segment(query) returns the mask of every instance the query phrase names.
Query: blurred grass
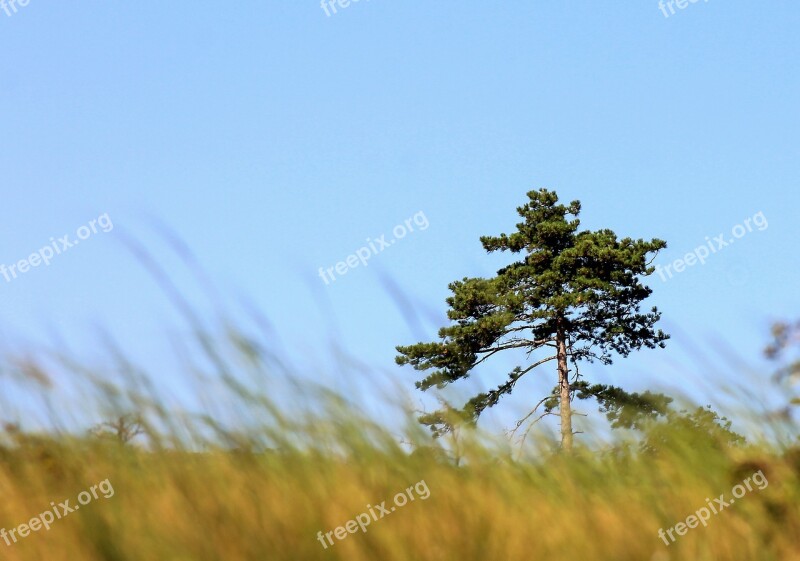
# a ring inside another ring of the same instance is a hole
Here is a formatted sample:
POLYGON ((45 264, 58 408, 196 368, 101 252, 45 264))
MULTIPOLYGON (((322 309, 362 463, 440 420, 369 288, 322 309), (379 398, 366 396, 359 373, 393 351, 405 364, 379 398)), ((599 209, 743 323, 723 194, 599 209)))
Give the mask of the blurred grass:
POLYGON ((582 449, 573 458, 543 451, 536 461, 514 462, 478 445, 469 448, 467 466, 457 467, 433 454, 408 454, 398 447, 376 444, 343 424, 341 433, 328 434, 329 442, 339 442, 338 451, 290 449, 259 452, 214 448, 201 452, 170 449, 150 450, 109 440, 19 437, 15 446, 5 449, 0 466, 0 524, 8 530, 47 509, 50 502, 73 498, 91 485, 109 478, 115 492, 113 498, 100 498, 53 524, 49 532, 41 530, 10 546, 0 543, 4 560, 108 560, 337 559, 360 560, 610 559, 781 560, 800 559, 800 519, 798 515, 800 455, 783 456, 766 449, 723 450, 689 449, 678 444, 654 457, 620 449, 610 454, 582 449), (657 529, 670 527, 705 505, 706 498, 729 494, 732 486, 761 469, 770 483, 764 490, 755 490, 667 548, 658 538, 657 529), (423 479, 430 490, 429 499, 412 502, 325 550, 315 536, 340 526, 360 513, 423 479))
MULTIPOLYGON (((692 423, 656 422, 638 440, 628 432, 603 441, 583 434, 573 455, 561 455, 552 439, 531 436, 522 455, 504 440, 469 430, 459 431, 457 446, 449 439, 432 440, 408 410, 404 435, 389 429, 385 418, 367 418, 357 395, 347 398, 294 373, 270 347, 266 322, 256 317, 256 334, 246 333, 226 318, 217 322, 221 329, 206 329, 183 302, 191 336, 181 338, 180 356, 186 359, 185 372, 197 391, 195 412, 177 411, 156 387, 157 376, 144 372, 109 338, 105 342, 114 367, 89 367, 59 352, 5 357, 0 370, 35 384, 24 391, 45 395, 50 429, 38 432, 10 423, 0 435, 0 527, 10 531, 56 504, 108 479, 115 492, 111 498, 98 498, 62 519, 9 545, 0 539, 0 558, 11 561, 125 561, 297 560, 399 561, 454 560, 773 561, 800 561, 800 447, 767 441, 733 445, 721 431, 706 431, 692 423), (667 547, 657 535, 693 513, 759 470, 770 483, 762 490, 755 490, 667 547), (344 524, 423 479, 431 496, 411 502, 324 550, 317 537, 344 524), (92 430, 76 421, 91 416, 114 423, 92 430), (74 383, 73 391, 52 396, 66 378, 74 383), (658 443, 643 452, 641 442, 658 443)), ((791 422, 744 409, 742 416, 765 424, 791 422)), ((743 408, 754 402, 742 394, 743 408)))
POLYGON ((643 454, 635 442, 622 440, 598 449, 584 443, 572 456, 563 456, 546 440, 532 442, 520 460, 513 459, 507 446, 481 435, 464 433, 459 444, 460 462, 457 466, 445 442, 433 441, 409 418, 408 433, 399 439, 376 421, 358 415, 358 406, 326 390, 306 391, 312 405, 302 411, 279 406, 235 372, 249 367, 261 376, 270 368, 249 345, 243 361, 231 360, 230 349, 242 349, 240 335, 224 338, 231 344, 225 353, 205 333, 201 344, 234 400, 227 400, 250 420, 235 429, 206 415, 176 419, 168 408, 126 388, 103 387, 99 395, 138 405, 144 434, 127 442, 101 430, 88 435, 64 430, 33 434, 7 425, 0 457, 0 527, 11 529, 58 503, 108 478, 116 493, 109 499, 101 497, 63 519, 8 546, 0 540, 3 560, 310 560, 314 559, 379 560, 482 560, 490 559, 607 560, 800 560, 800 449, 781 450, 768 444, 733 446, 677 425, 654 425, 660 448, 643 454), (667 548, 658 537, 659 528, 670 528, 706 504, 706 499, 730 494, 731 487, 761 469, 770 483, 764 490, 755 490, 667 548), (316 536, 345 524, 372 505, 391 498, 422 479, 430 490, 429 499, 414 501, 324 550, 316 536))

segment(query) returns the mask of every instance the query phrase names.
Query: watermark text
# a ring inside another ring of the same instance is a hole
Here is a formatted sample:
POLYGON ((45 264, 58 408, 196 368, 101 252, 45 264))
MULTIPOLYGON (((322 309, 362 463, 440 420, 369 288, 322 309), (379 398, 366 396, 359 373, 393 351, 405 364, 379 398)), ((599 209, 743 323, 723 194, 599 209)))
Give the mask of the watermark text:
POLYGON ((424 212, 419 211, 403 223, 396 225, 392 231, 394 238, 387 241, 386 234, 382 235, 374 240, 370 238, 366 238, 367 245, 361 247, 353 254, 347 256, 344 261, 340 261, 334 266, 326 268, 320 267, 318 271, 320 277, 327 285, 336 280, 334 272, 340 276, 345 275, 348 271, 361 265, 365 267, 368 265, 367 261, 372 257, 383 251, 413 231, 415 224, 421 232, 429 228, 429 222, 424 212))
POLYGON ((77 498, 78 503, 71 507, 69 499, 59 503, 50 502, 50 508, 30 519, 27 523, 23 523, 9 530, 5 528, 0 529, 0 537, 9 547, 20 539, 27 537, 31 531, 36 532, 43 528, 48 532, 54 522, 61 519, 78 510, 84 506, 99 498, 98 489, 106 499, 114 497, 114 490, 108 478, 95 485, 91 486, 88 491, 82 491, 77 498))
POLYGON ((673 273, 681 273, 689 266, 693 266, 698 263, 704 265, 709 256, 734 243, 736 239, 740 239, 748 233, 753 231, 754 226, 759 232, 768 228, 768 222, 762 210, 753 216, 744 220, 742 224, 738 224, 733 227, 731 233, 733 237, 726 239, 724 232, 712 238, 705 236, 706 243, 697 247, 682 257, 665 266, 656 265, 655 271, 664 283, 673 277, 673 273))
POLYGON ((381 519, 395 511, 397 507, 401 507, 407 504, 409 500, 414 502, 415 498, 413 490, 420 499, 425 500, 430 496, 430 491, 425 481, 421 479, 419 482, 396 494, 393 498, 394 506, 386 507, 386 500, 375 506, 368 504, 365 511, 358 515, 352 520, 347 521, 344 525, 325 533, 318 531, 317 539, 325 550, 330 545, 334 545, 333 536, 338 540, 343 540, 350 534, 356 533, 359 529, 363 532, 367 533, 367 527, 374 521, 381 519))
POLYGON ((760 470, 739 484, 735 485, 731 491, 733 497, 726 501, 724 494, 713 500, 706 498, 707 507, 702 507, 687 517, 685 522, 680 522, 665 530, 661 527, 657 533, 667 546, 676 541, 673 532, 680 537, 686 534, 689 529, 697 528, 700 523, 706 528, 712 513, 715 515, 732 505, 736 499, 742 498, 748 491, 753 491, 752 483, 756 485, 758 490, 762 490, 767 487, 769 483, 762 470, 760 470), (666 540, 668 535, 671 541, 666 540))
POLYGON ((99 227, 102 232, 106 233, 112 230, 114 226, 108 214, 104 214, 77 229, 76 233, 77 239, 71 239, 69 234, 58 238, 50 237, 50 245, 45 245, 36 252, 10 265, 0 264, 0 274, 5 278, 6 282, 10 282, 17 277, 42 264, 47 266, 54 257, 61 254, 97 233, 99 227))

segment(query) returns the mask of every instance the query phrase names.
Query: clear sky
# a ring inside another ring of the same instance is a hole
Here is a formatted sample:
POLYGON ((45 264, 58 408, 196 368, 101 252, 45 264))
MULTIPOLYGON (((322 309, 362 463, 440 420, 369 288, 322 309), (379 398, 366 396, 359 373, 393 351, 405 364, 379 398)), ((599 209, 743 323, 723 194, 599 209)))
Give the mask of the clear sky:
MULTIPOLYGON (((651 382, 683 384, 675 368, 690 344, 709 351, 720 340, 749 360, 759 356, 771 319, 800 317, 800 273, 796 253, 800 175, 800 5, 796 2, 711 1, 689 4, 666 17, 655 2, 423 2, 364 0, 327 13, 317 1, 111 3, 31 2, 0 12, 0 183, 2 206, 0 263, 9 266, 106 214, 114 229, 91 234, 75 246, 11 280, 0 277, 0 334, 11 352, 24 342, 51 342, 57 332, 86 357, 96 353, 98 325, 108 329, 134 357, 152 364, 169 352, 166 334, 182 328, 161 289, 125 246, 126 237, 142 242, 168 270, 188 301, 203 313, 213 309, 203 289, 177 260, 155 224, 165 224, 191 248, 208 277, 227 297, 245 296, 270 319, 296 363, 318 368, 319 378, 341 385, 328 358, 333 341, 374 370, 385 370, 410 391, 417 373, 393 367, 394 346, 433 337, 443 318, 447 282, 467 276, 490 276, 504 260, 484 254, 477 237, 511 231, 527 190, 549 187, 564 200, 581 199, 583 226, 614 229, 620 236, 663 238, 670 246, 655 262, 667 265, 722 233, 730 240, 733 228, 761 212, 765 224, 665 281, 652 277, 653 300, 664 312, 665 327, 675 335, 670 351, 645 352, 610 369, 589 369, 600 379, 639 389, 651 382), (318 274, 385 234, 410 217, 415 230, 326 286, 318 274)), ((518 401, 554 384, 555 373, 543 372, 541 385, 528 385, 518 401)), ((501 379, 483 375, 472 381, 474 388, 497 384, 501 379)))

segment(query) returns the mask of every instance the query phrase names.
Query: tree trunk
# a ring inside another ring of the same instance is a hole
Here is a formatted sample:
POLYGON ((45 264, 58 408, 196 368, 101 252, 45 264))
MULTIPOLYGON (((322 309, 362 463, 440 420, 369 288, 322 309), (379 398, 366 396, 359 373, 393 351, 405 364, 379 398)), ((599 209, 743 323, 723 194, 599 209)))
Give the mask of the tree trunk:
POLYGON ((564 320, 559 319, 557 329, 556 337, 560 400, 561 442, 562 449, 568 452, 572 449, 573 437, 571 414, 569 375, 566 346, 566 336, 563 330, 562 321, 564 320))

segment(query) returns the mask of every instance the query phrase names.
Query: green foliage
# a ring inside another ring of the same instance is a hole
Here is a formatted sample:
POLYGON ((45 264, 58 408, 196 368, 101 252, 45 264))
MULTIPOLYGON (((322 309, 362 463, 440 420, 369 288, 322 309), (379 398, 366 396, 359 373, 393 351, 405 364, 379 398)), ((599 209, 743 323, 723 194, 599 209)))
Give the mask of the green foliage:
MULTIPOLYGON (((557 193, 544 189, 527 193, 529 201, 516 210, 522 219, 514 233, 480 237, 486 252, 503 251, 522 254, 522 258, 500 269, 495 278, 465 278, 449 285, 452 295, 447 298, 449 325, 439 330, 439 341, 398 347, 397 364, 410 365, 427 375, 415 385, 421 390, 438 389, 469 376, 472 370, 499 352, 523 348, 529 354, 542 350, 554 353, 560 340, 566 345, 568 358, 573 363, 583 360, 610 364, 614 353, 624 356, 643 347, 663 347, 668 336, 653 327, 661 316, 656 308, 642 313, 640 304, 652 291, 638 280, 654 272, 651 255, 667 246, 662 240, 619 239, 612 230, 579 230, 580 203, 558 204, 557 193)), ((449 410, 424 415, 419 421, 429 426, 436 436, 452 430, 454 421, 476 422, 481 413, 512 392, 517 381, 538 366, 558 358, 556 354, 548 354, 526 365, 513 368, 501 385, 468 401, 456 416, 449 410)))
MULTIPOLYGON (((598 403, 600 412, 605 413, 607 419, 611 424, 612 428, 619 428, 643 430, 646 422, 666 417, 669 412, 669 406, 673 399, 663 394, 646 391, 642 393, 630 393, 619 387, 599 384, 590 385, 587 381, 578 381, 571 386, 577 398, 581 400, 595 399, 598 403)), ((558 407, 558 387, 554 387, 552 394, 544 401, 544 411, 549 413, 558 407)))
MULTIPOLYGON (((577 398, 581 400, 595 399, 601 412, 605 414, 613 429, 629 429, 641 432, 644 436, 641 446, 642 450, 653 453, 662 448, 673 444, 678 434, 681 442, 689 442, 707 448, 711 446, 737 446, 745 443, 745 438, 731 430, 731 421, 712 410, 710 406, 701 407, 691 410, 677 410, 672 407, 673 398, 661 393, 646 391, 642 393, 628 392, 618 387, 599 384, 591 385, 584 381, 579 381, 572 386, 577 398)), ((555 387, 550 395, 543 403, 545 412, 550 413, 558 407, 558 387, 555 387)))
POLYGON ((710 406, 696 408, 691 411, 667 411, 665 422, 652 425, 648 428, 645 439, 641 446, 643 451, 653 454, 663 453, 664 450, 674 450, 679 447, 684 448, 688 447, 701 450, 725 450, 729 448, 745 444, 745 438, 731 430, 731 421, 724 417, 720 417, 710 406))
POLYGON ((772 339, 764 352, 767 358, 781 364, 775 374, 776 381, 784 386, 786 394, 790 394, 788 398, 789 406, 779 413, 788 418, 791 414, 789 409, 793 406, 800 405, 800 397, 791 395, 792 387, 800 378, 800 357, 797 352, 800 348, 800 321, 793 324, 785 322, 776 322, 771 329, 772 339), (793 351, 795 356, 790 356, 793 351))

